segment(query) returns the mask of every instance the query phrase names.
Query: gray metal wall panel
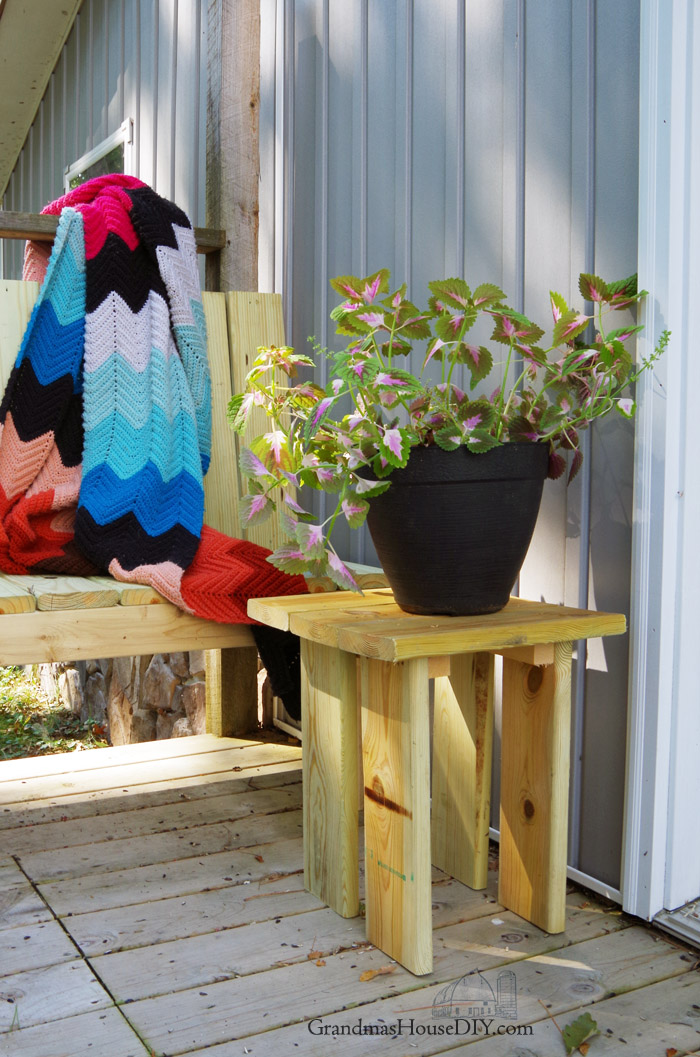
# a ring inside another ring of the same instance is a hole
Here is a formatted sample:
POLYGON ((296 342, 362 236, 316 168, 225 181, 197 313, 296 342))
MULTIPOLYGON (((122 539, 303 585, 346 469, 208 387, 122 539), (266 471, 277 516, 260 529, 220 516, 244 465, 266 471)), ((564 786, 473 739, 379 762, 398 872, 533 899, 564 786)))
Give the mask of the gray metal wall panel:
MULTIPOLYGON (((135 126, 132 172, 167 197, 174 198, 197 225, 205 223, 206 19, 206 0, 85 0, 61 55, 6 192, 3 206, 12 210, 39 211, 47 201, 62 194, 64 169, 118 129, 125 119, 133 118, 135 126)), ((21 245, 5 245, 3 256, 5 274, 9 279, 21 274, 21 245)))
MULTIPOLYGON (((638 0, 536 0, 470 0, 296 0, 284 6, 294 47, 276 73, 294 117, 284 126, 271 104, 266 111, 277 124, 277 146, 288 151, 286 171, 288 214, 268 222, 265 230, 278 231, 283 218, 287 234, 268 255, 289 253, 289 340, 302 348, 311 332, 333 344, 326 317, 336 300, 326 284, 332 275, 391 266, 397 284, 406 279, 413 298, 423 299, 427 279, 459 272, 471 283, 487 278, 501 284, 514 302, 539 319, 546 318, 551 287, 580 302, 575 284, 580 270, 595 269, 613 279, 635 269, 637 217, 638 0)), ((548 484, 533 546, 521 579, 521 592, 554 601, 627 611, 629 600, 631 432, 622 422, 594 430, 586 473, 567 491, 561 482, 548 484)), ((605 882, 618 883, 626 711, 626 638, 591 645, 581 660, 574 720, 572 864, 605 882)), ((348 530, 338 543, 347 558, 373 560, 371 542, 348 530)), ((272 129, 263 129, 263 144, 275 141, 272 129)))

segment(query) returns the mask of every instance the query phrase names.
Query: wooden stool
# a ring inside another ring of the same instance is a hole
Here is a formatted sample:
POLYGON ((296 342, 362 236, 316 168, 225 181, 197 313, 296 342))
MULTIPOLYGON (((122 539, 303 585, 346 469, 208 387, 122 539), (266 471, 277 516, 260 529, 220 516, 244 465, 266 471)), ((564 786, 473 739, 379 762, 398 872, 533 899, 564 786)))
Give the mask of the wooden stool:
POLYGON ((252 600, 248 614, 266 624, 295 632, 302 638, 302 690, 304 853, 306 887, 346 918, 358 914, 358 699, 361 707, 365 827, 366 919, 367 939, 418 976, 432 971, 431 862, 474 889, 487 886, 493 699, 493 653, 504 655, 499 902, 549 933, 565 930, 565 912, 572 641, 626 631, 625 617, 514 599, 500 613, 469 617, 416 617, 400 610, 388 588, 359 596, 351 593, 252 600), (435 676, 435 696, 431 840, 428 682, 435 676))

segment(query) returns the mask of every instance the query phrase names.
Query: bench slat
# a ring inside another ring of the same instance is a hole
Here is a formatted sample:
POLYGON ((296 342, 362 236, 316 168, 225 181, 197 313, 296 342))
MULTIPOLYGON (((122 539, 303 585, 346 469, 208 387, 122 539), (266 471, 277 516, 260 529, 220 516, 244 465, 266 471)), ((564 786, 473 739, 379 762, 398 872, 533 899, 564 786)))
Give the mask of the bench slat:
POLYGON ((199 649, 216 649, 254 645, 249 626, 219 624, 186 614, 168 602, 161 605, 149 605, 125 607, 118 605, 99 610, 73 610, 14 614, 12 619, 0 617, 0 665, 12 665, 138 655, 199 649))
POLYGON ((107 583, 99 583, 84 577, 45 574, 41 575, 30 574, 23 576, 6 575, 4 579, 20 588, 26 588, 36 600, 36 608, 41 611, 52 611, 105 608, 117 605, 119 601, 119 592, 107 583))
POLYGON ((36 601, 23 582, 20 587, 5 576, 0 576, 0 614, 33 612, 36 608, 36 601))
POLYGON ((146 585, 127 583, 115 580, 110 577, 101 577, 95 576, 87 579, 103 588, 116 591, 119 596, 118 604, 125 606, 148 605, 165 603, 166 599, 154 589, 146 585))

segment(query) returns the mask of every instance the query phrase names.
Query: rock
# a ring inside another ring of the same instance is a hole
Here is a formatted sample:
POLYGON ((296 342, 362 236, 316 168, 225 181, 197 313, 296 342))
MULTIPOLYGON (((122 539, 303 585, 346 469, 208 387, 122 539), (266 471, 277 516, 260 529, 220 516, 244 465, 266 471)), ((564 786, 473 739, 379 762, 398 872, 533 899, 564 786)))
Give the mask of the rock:
POLYGON ((120 688, 117 680, 113 678, 110 685, 110 690, 107 705, 107 714, 109 729, 109 739, 112 745, 123 745, 131 743, 131 732, 132 724, 131 719, 133 710, 131 704, 120 688))
POLYGON ((48 699, 53 702, 57 699, 58 693, 58 666, 54 664, 43 663, 38 665, 38 677, 41 689, 48 699))
POLYGON ((205 651, 201 650, 189 651, 189 671, 192 676, 205 673, 205 651))
POLYGON ((74 714, 79 715, 81 711, 83 703, 83 697, 81 684, 80 673, 74 668, 69 668, 64 671, 60 672, 57 679, 57 690, 59 698, 74 714))
POLYGON ((80 714, 81 721, 91 720, 100 727, 106 725, 107 719, 107 689, 105 679, 102 673, 98 670, 87 677, 83 694, 83 702, 80 714))
POLYGON ((152 710, 146 709, 137 709, 133 712, 130 739, 131 743, 145 742, 155 740, 157 736, 157 720, 158 716, 152 710))
POLYGON ((187 656, 184 652, 177 652, 169 654, 169 666, 176 675, 182 678, 187 678, 189 674, 189 668, 187 656))
POLYGON ((206 683, 202 679, 186 683, 181 689, 183 705, 193 734, 206 734, 206 683))
POLYGON ((122 690, 132 701, 135 696, 133 692, 134 688, 134 678, 135 658, 131 657, 120 657, 113 660, 113 678, 117 679, 122 690))
POLYGON ((162 740, 169 739, 172 735, 173 726, 177 718, 183 717, 170 712, 161 712, 159 713, 151 713, 157 716, 156 729, 156 736, 157 740, 162 740))
POLYGON ((174 722, 171 737, 173 738, 191 736, 193 732, 188 719, 185 717, 181 717, 174 722))
POLYGON ((146 670, 142 686, 141 703, 142 707, 159 711, 164 710, 171 711, 175 690, 178 685, 178 679, 165 662, 162 655, 158 654, 153 656, 146 670))

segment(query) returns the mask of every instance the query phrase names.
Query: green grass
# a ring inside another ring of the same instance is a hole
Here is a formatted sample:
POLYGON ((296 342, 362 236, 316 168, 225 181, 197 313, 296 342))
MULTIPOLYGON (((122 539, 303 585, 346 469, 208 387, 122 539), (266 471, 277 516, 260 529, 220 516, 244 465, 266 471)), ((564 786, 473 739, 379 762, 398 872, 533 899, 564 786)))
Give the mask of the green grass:
POLYGON ((60 703, 50 701, 42 691, 36 678, 26 676, 21 668, 0 668, 0 760, 42 755, 105 746, 104 731, 92 721, 84 722, 60 703))

